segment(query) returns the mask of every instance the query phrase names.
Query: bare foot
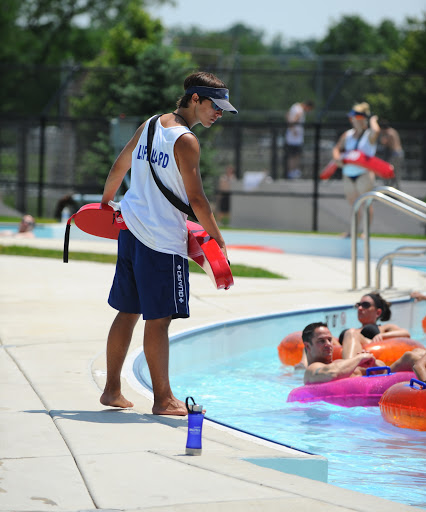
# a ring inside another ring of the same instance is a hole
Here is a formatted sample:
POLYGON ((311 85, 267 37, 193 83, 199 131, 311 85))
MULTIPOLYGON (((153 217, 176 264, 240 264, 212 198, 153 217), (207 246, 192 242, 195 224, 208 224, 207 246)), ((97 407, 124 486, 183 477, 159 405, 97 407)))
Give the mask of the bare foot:
POLYGON ((117 394, 113 394, 105 391, 100 398, 100 402, 102 405, 115 407, 126 408, 132 408, 134 404, 126 399, 124 397, 121 393, 117 394))
POLYGON ((185 403, 173 397, 164 403, 156 403, 154 400, 154 404, 152 408, 152 413, 155 415, 166 415, 185 416, 188 414, 187 409, 185 403))

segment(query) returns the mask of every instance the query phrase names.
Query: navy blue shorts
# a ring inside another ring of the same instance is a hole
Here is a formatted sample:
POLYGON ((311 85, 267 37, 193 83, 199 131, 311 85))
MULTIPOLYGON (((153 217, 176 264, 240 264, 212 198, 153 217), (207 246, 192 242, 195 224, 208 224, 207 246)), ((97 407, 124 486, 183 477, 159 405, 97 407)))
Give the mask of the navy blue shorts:
POLYGON ((189 318, 189 279, 188 260, 176 254, 167 254, 150 249, 143 244, 128 230, 122 230, 119 235, 118 246, 118 255, 115 274, 108 301, 109 305, 120 312, 142 314, 145 320, 169 317, 176 318, 189 318))

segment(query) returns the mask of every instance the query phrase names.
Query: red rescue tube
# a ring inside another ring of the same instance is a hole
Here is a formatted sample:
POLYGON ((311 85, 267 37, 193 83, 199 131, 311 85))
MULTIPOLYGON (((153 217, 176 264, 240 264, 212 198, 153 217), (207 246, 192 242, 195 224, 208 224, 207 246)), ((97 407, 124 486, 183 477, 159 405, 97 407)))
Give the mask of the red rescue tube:
POLYGON ((385 392, 380 400, 379 405, 382 416, 386 421, 397 427, 406 428, 423 431, 426 431, 426 383, 413 378, 408 382, 401 382, 393 385, 385 392))
POLYGON ((414 350, 416 348, 424 348, 423 344, 410 338, 402 337, 390 338, 377 343, 372 342, 364 346, 365 350, 373 354, 376 359, 378 359, 387 365, 389 365, 393 363, 402 356, 405 352, 414 350))
MULTIPOLYGON (((229 263, 215 240, 209 236, 202 226, 188 220, 186 224, 188 232, 188 257, 192 259, 208 274, 217 289, 229 289, 234 283, 229 263)), ((118 239, 121 229, 128 229, 120 212, 114 210, 111 206, 101 203, 90 203, 82 207, 68 219, 64 239, 63 261, 68 263, 68 254, 70 230, 72 219, 81 230, 95 236, 113 239, 118 239)))
POLYGON ((201 225, 191 221, 186 222, 188 233, 188 256, 203 269, 215 285, 217 289, 229 289, 234 283, 232 274, 229 263, 226 259, 216 240, 210 237, 201 225))
MULTIPOLYGON (((344 164, 351 164, 365 168, 373 172, 380 177, 385 179, 389 179, 395 177, 393 165, 375 156, 368 156, 358 150, 352 150, 343 154, 342 160, 344 164)), ((328 179, 335 173, 338 168, 334 160, 331 160, 319 175, 320 179, 328 179)))

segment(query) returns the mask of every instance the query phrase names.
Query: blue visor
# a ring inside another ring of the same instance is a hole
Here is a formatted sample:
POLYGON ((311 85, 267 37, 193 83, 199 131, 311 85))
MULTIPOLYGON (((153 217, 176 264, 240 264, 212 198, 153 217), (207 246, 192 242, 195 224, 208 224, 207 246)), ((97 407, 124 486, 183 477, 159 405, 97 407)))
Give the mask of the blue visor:
POLYGON ((210 99, 221 109, 232 113, 237 114, 238 112, 229 101, 229 90, 225 88, 219 88, 199 86, 190 86, 184 93, 191 95, 195 93, 202 97, 206 97, 210 99))
POLYGON ((366 118, 369 116, 367 114, 363 112, 359 112, 354 110, 352 110, 346 115, 349 117, 362 116, 366 118))

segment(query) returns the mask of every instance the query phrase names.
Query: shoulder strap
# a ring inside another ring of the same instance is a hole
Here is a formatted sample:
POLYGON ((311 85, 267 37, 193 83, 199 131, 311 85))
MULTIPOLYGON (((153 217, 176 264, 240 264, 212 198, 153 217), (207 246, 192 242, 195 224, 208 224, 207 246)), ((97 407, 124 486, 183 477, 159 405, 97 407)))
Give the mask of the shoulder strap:
POLYGON ((366 131, 367 130, 363 130, 363 131, 359 137, 356 141, 356 144, 354 148, 355 150, 357 149, 361 139, 364 135, 366 131))
POLYGON ((191 206, 186 204, 164 185, 158 177, 155 171, 151 162, 151 155, 152 145, 155 129, 155 125, 158 119, 162 114, 159 114, 151 119, 148 126, 147 145, 147 149, 148 159, 152 175, 155 182, 164 196, 168 199, 171 204, 184 213, 193 218, 197 220, 191 206))

